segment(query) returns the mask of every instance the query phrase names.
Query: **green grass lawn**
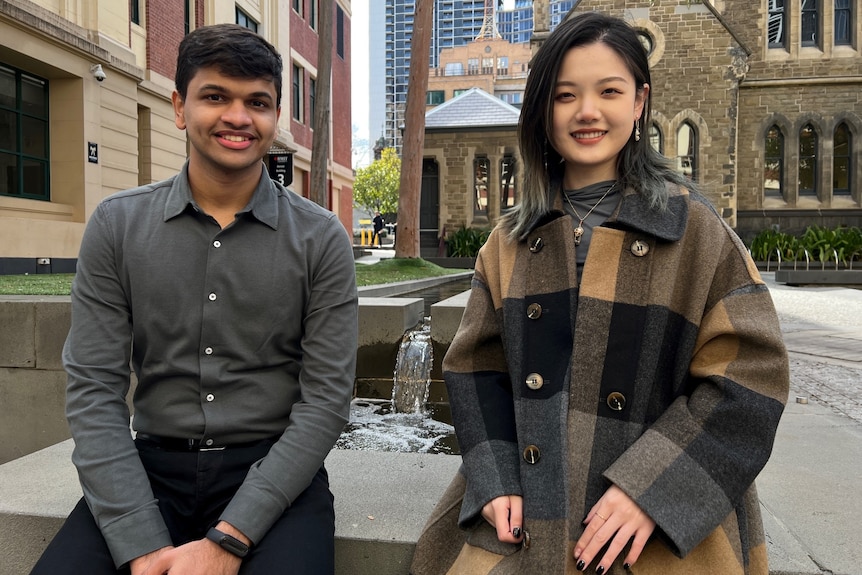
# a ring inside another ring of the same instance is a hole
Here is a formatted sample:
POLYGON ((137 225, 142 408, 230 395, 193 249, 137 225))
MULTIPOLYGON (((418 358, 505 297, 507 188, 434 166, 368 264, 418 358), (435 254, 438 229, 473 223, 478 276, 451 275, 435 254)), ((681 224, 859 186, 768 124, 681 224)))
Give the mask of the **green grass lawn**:
MULTIPOLYGON (((382 260, 373 264, 356 264, 357 286, 366 286, 448 275, 468 270, 443 268, 421 259, 398 258, 382 260)), ((0 275, 0 295, 69 295, 73 274, 37 274, 35 275, 0 275)))

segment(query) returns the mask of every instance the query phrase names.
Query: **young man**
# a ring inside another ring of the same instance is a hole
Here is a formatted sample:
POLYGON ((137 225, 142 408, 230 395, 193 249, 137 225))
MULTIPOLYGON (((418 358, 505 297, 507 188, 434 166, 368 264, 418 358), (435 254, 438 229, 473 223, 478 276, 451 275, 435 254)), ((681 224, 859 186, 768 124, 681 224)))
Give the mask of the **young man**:
POLYGON ((177 128, 186 130, 190 146, 189 160, 179 174, 166 181, 115 194, 100 204, 86 227, 72 293, 73 318, 63 357, 68 374, 67 411, 84 496, 34 569, 33 574, 129 573, 133 575, 334 573, 334 512, 323 462, 347 421, 354 376, 358 302, 349 236, 334 215, 271 181, 261 161, 275 139, 280 111, 282 60, 274 48, 259 36, 237 25, 216 25, 194 30, 180 44, 173 103, 177 128), (130 360, 137 377, 131 438, 126 396, 130 386, 130 360))

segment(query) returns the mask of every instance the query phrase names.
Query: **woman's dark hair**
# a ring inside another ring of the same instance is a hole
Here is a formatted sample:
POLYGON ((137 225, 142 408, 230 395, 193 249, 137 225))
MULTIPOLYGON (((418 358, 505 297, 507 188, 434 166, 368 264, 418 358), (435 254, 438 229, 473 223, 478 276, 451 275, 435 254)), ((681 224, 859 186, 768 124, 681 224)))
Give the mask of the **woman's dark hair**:
POLYGON ((272 45, 256 33, 247 28, 234 24, 219 24, 197 28, 188 34, 180 43, 175 78, 177 92, 185 100, 189 83, 195 74, 202 68, 215 68, 228 77, 255 79, 264 78, 273 80, 276 91, 276 105, 280 106, 282 90, 282 79, 283 65, 281 56, 272 45))
MULTIPOLYGON (((525 166, 523 196, 518 205, 500 219, 500 223, 512 239, 523 239, 533 222, 552 209, 554 196, 562 182, 564 167, 561 156, 552 145, 552 127, 556 82, 564 56, 572 48, 601 43, 612 49, 625 63, 640 92, 645 84, 651 85, 648 57, 634 29, 623 20, 597 12, 584 12, 571 15, 550 34, 533 58, 525 90, 518 130, 520 152, 525 166)), ((619 154, 617 164, 620 189, 632 188, 648 200, 650 206, 655 209, 666 208, 668 194, 667 185, 668 181, 692 188, 692 183, 670 168, 669 162, 650 145, 648 136, 644 134, 637 142, 633 134, 619 154)), ((644 110, 638 124, 646 133, 650 125, 651 109, 651 90, 645 99, 644 110)))

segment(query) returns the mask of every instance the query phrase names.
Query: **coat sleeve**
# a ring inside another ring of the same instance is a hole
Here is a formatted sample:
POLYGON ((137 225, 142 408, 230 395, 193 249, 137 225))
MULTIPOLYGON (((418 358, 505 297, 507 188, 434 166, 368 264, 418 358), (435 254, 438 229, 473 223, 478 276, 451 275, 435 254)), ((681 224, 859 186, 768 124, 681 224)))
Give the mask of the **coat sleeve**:
POLYGON ((676 554, 683 557, 707 536, 735 509, 742 509, 744 495, 768 460, 789 389, 789 367, 776 312, 767 288, 738 239, 728 227, 724 244, 711 277, 696 276, 698 281, 711 281, 689 366, 687 385, 662 414, 604 473, 605 477, 625 491, 655 521, 676 554))
POLYGON ((483 506, 496 497, 506 495, 521 495, 512 386, 503 352, 501 311, 495 301, 498 283, 492 279, 497 276, 494 234, 479 253, 470 294, 459 329, 443 361, 443 373, 449 397, 453 420, 463 460, 462 471, 468 481, 459 519, 459 525, 465 526, 477 519, 483 506))

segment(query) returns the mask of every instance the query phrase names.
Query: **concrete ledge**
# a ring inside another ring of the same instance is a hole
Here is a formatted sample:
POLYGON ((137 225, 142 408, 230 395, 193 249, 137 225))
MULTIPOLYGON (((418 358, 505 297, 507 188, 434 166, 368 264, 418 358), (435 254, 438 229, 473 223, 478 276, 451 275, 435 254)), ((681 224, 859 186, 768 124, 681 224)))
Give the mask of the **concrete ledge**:
POLYGON ((417 280, 413 280, 368 286, 362 286, 357 288, 360 297, 370 297, 374 296, 379 297, 393 296, 408 293, 451 282, 461 279, 472 278, 474 272, 470 271, 417 280))
MULTIPOLYGON (((336 523, 336 574, 341 575, 406 575, 417 537, 438 499, 460 465, 460 457, 441 455, 333 450, 326 461, 332 491, 335 497, 336 523)), ((0 548, 2 552, 0 575, 22 575, 28 573, 81 496, 77 475, 70 460, 73 443, 69 440, 0 466, 0 548)))
POLYGON ((862 270, 775 270, 775 282, 782 283, 793 286, 804 285, 842 285, 846 286, 855 285, 862 285, 862 270))

